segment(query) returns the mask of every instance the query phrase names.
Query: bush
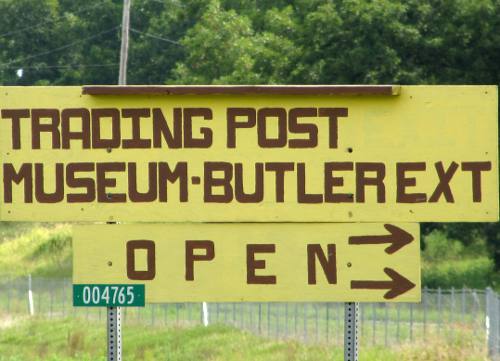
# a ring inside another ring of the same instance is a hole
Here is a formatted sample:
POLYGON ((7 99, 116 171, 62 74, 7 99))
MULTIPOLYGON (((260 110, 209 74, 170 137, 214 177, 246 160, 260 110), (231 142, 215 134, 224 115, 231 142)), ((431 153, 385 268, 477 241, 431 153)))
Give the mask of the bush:
POLYGON ((493 285, 494 275, 494 264, 492 260, 484 256, 475 259, 471 258, 459 260, 447 260, 431 262, 424 262, 422 272, 423 277, 422 282, 423 285, 431 288, 452 288, 450 287, 461 288, 463 287, 483 289, 493 285))

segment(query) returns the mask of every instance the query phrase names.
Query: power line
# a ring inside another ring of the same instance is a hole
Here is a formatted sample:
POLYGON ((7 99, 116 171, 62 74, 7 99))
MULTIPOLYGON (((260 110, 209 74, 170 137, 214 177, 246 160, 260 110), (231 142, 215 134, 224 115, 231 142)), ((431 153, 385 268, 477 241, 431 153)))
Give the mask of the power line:
POLYGON ((109 67, 115 67, 119 65, 119 63, 110 63, 106 64, 78 64, 56 65, 50 65, 28 66, 16 66, 4 67, 4 69, 21 69, 19 68, 26 69, 49 69, 56 68, 54 69, 63 68, 88 68, 109 67))
MULTIPOLYGON (((29 30, 41 27, 48 24, 56 22, 60 20, 65 16, 63 15, 59 15, 59 16, 55 18, 36 25, 30 26, 0 34, 0 38, 19 33, 29 30)), ((99 2, 88 7, 80 9, 79 11, 72 13, 75 14, 80 14, 88 10, 90 10, 102 5, 102 0, 99 1, 99 2)))
POLYGON ((168 2, 160 0, 150 0, 150 1, 158 3, 165 5, 174 5, 183 8, 185 8, 185 5, 176 1, 172 1, 168 2))
POLYGON ((83 39, 78 40, 74 42, 46 51, 28 56, 21 59, 14 60, 10 62, 0 64, 0 67, 3 67, 11 65, 13 63, 23 62, 34 58, 42 56, 69 48, 77 44, 93 39, 110 32, 114 31, 121 26, 116 26, 114 27, 103 31, 96 34, 83 39))
POLYGON ((143 32, 133 28, 130 28, 130 31, 152 38, 162 41, 177 45, 182 46, 182 44, 176 41, 154 34, 143 32))

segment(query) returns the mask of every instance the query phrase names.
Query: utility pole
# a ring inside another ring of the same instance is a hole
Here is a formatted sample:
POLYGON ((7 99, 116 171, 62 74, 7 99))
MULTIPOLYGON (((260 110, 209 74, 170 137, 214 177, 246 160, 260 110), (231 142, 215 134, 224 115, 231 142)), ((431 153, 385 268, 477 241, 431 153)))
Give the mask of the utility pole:
POLYGON ((129 38, 130 20, 130 16, 131 0, 124 0, 123 3, 122 29, 120 61, 119 76, 118 85, 126 85, 127 81, 127 64, 128 58, 129 38))
MULTIPOLYGON (((107 361, 121 361, 122 359, 121 319, 121 307, 107 307, 107 361)), ((131 0, 123 0, 122 30, 120 60, 118 85, 126 85, 127 81, 127 66, 129 42, 130 16, 131 0)))

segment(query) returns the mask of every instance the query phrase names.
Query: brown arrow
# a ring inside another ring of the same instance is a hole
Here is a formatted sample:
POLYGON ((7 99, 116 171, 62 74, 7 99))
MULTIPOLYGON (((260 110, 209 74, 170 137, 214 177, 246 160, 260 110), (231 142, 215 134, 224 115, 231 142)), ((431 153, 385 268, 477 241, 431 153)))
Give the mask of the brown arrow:
POLYGON ((391 234, 383 235, 350 236, 348 242, 352 245, 380 244, 391 243, 384 251, 388 254, 392 254, 413 241, 414 237, 409 233, 402 229, 396 226, 388 224, 384 224, 385 229, 391 234))
POLYGON ((382 296, 386 299, 392 299, 410 290, 416 286, 416 285, 392 269, 390 268, 384 268, 384 272, 392 279, 388 281, 374 281, 370 280, 362 281, 351 281, 351 289, 365 289, 376 290, 380 289, 385 290, 385 289, 389 290, 382 296))

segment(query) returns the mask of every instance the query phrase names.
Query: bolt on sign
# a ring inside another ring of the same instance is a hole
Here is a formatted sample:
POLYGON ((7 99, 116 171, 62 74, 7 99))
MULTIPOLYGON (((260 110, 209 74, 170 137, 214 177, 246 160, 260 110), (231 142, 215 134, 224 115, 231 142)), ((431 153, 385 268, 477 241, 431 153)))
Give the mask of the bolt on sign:
MULTIPOLYGON (((413 302, 420 301, 420 266, 419 225, 414 223, 358 224, 297 223, 231 224, 181 224, 131 224, 75 226, 73 243, 74 255, 73 284, 83 290, 87 284, 108 284, 145 285, 146 302, 249 301, 322 301, 413 302)), ((91 300, 90 290, 87 297, 91 300)))
POLYGON ((6 221, 174 221, 347 222, 498 221, 498 94, 496 86, 300 87, 88 87, 82 92, 82 87, 0 87, 0 154, 3 183, 0 188, 0 219, 6 221))

